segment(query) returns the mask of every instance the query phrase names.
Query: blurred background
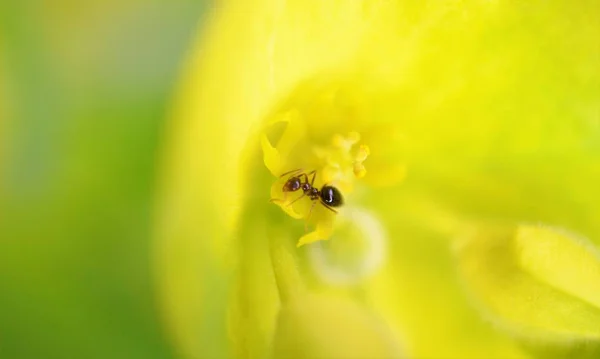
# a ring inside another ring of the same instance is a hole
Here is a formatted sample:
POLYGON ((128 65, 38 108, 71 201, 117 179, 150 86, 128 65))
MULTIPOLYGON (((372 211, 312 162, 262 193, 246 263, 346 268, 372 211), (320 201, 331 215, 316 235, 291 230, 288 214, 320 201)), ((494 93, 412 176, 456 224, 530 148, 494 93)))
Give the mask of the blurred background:
POLYGON ((150 227, 157 158, 161 148, 161 133, 180 67, 209 7, 205 0, 50 1, 9 0, 0 2, 0 358, 171 358, 175 356, 161 325, 153 286, 149 261, 151 244, 150 227))

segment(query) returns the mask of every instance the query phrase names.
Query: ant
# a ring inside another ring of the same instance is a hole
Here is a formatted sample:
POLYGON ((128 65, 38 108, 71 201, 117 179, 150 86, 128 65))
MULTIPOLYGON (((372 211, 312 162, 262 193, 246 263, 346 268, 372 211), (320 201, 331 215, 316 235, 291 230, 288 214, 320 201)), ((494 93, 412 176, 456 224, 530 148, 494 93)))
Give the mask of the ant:
MULTIPOLYGON (((314 183, 316 176, 316 169, 308 173, 302 171, 302 169, 297 169, 285 173, 280 176, 281 178, 287 175, 292 175, 285 183, 282 188, 283 193, 294 192, 302 189, 303 194, 288 204, 289 206, 307 195, 313 202, 313 205, 311 206, 307 220, 310 216, 317 200, 325 207, 335 213, 338 212, 333 208, 343 206, 343 198, 341 193, 335 186, 325 185, 320 189, 314 187, 314 183), (309 176, 313 176, 312 177, 309 183, 309 176)), ((271 201, 282 201, 277 199, 271 199, 271 201)))

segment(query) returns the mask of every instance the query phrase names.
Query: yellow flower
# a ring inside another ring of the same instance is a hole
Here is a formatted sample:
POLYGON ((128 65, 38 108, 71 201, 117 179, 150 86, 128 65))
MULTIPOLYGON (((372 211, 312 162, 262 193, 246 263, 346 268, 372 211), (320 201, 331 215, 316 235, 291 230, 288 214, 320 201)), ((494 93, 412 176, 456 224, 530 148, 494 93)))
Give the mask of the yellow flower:
POLYGON ((598 5, 566 2, 438 1, 232 1, 218 3, 187 66, 169 129, 156 226, 156 276, 166 325, 182 357, 301 358, 332 357, 525 358, 554 355, 600 355, 600 275, 598 250, 600 227, 600 90, 598 5), (284 189, 285 181, 302 174, 301 183, 312 182, 317 189, 332 184, 343 197, 343 205, 328 210, 319 199, 284 189))
MULTIPOLYGON (((392 138, 394 132, 399 133, 395 121, 374 121, 366 113, 374 103, 372 97, 379 94, 363 89, 365 81, 350 81, 330 76, 328 82, 302 83, 267 122, 261 140, 264 162, 272 174, 280 179, 272 184, 271 191, 272 200, 293 218, 303 218, 308 222, 311 218, 316 224, 316 229, 300 238, 298 245, 329 239, 332 234, 337 213, 343 216, 346 204, 360 201, 353 197, 356 185, 396 184, 404 177, 404 166, 397 150, 401 145, 401 138, 392 138), (344 203, 340 206, 329 206, 318 197, 310 199, 300 188, 293 191, 283 189, 290 177, 317 189, 330 185, 337 189, 335 197, 344 203), (368 177, 365 162, 376 164, 368 177), (378 150, 371 156, 369 141, 378 150), (275 138, 270 141, 268 134, 275 138)), ((345 74, 351 80, 355 74, 345 74)))

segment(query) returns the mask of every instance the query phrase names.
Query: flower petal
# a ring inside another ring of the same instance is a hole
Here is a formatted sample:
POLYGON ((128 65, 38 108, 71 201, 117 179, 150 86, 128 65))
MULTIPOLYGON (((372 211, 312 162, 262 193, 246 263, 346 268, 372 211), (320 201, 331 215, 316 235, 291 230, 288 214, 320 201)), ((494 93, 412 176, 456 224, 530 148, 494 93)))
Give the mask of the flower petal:
POLYGON ((477 308, 502 331, 518 339, 532 350, 541 353, 559 353, 574 355, 584 353, 600 354, 600 308, 598 298, 600 294, 600 255, 591 243, 562 231, 539 226, 523 225, 513 229, 505 227, 484 227, 468 237, 457 248, 458 265, 467 290, 477 308))
POLYGON ((278 320, 273 346, 273 358, 354 358, 358 359, 367 358, 403 358, 398 340, 391 332, 376 316, 351 301, 338 298, 313 295, 298 298, 282 308, 278 320))

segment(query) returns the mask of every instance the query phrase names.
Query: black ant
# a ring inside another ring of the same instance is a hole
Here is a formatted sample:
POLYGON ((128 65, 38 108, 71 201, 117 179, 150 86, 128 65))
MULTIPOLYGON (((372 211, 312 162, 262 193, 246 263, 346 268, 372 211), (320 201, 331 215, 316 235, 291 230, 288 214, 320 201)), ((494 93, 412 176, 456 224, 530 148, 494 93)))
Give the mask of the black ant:
MULTIPOLYGON (((335 213, 338 212, 333 208, 343 206, 343 198, 341 193, 335 186, 325 185, 320 189, 314 187, 314 183, 316 176, 316 169, 308 173, 302 172, 302 169, 292 170, 281 175, 280 178, 290 174, 291 176, 285 183, 281 189, 284 193, 302 190, 303 194, 288 204, 289 206, 307 195, 313 202, 313 205, 311 206, 307 220, 310 216, 317 200, 325 207, 335 213), (309 183, 309 176, 313 176, 312 177, 309 183)), ((277 199, 271 199, 271 201, 282 201, 277 199)))

